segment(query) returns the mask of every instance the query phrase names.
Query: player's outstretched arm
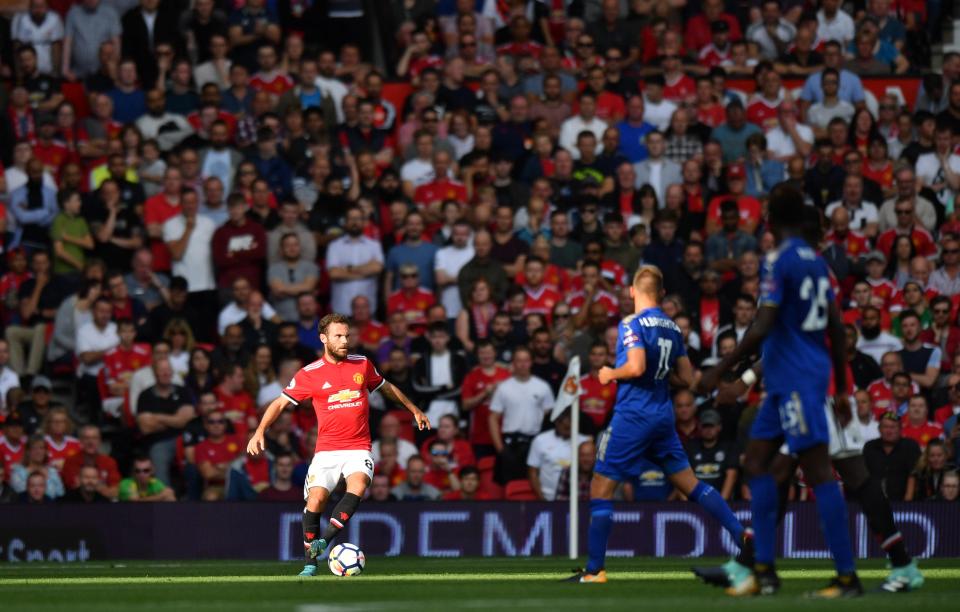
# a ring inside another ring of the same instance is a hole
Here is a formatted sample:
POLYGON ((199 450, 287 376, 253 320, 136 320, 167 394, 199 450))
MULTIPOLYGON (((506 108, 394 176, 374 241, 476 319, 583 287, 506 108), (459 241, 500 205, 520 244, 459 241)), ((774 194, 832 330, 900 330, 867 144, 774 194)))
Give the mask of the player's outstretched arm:
POLYGON ((281 395, 268 406, 256 430, 248 443, 247 450, 249 454, 254 456, 258 455, 265 450, 265 430, 277 419, 289 402, 285 396, 281 395))
POLYGON ((402 405, 413 415, 419 430, 431 429, 431 425, 426 415, 399 389, 394 385, 388 381, 384 381, 384 384, 380 387, 380 391, 383 395, 387 399, 402 405))
POLYGON ((765 305, 761 306, 753 323, 745 334, 740 344, 715 367, 705 373, 698 386, 698 392, 705 393, 713 390, 717 385, 721 376, 730 370, 745 357, 756 353, 765 338, 775 323, 778 311, 775 306, 765 305))
POLYGON ((630 349, 627 353, 627 361, 621 366, 617 368, 604 367, 600 369, 598 376, 601 384, 606 384, 612 381, 617 380, 634 378, 642 376, 646 368, 646 353, 644 348, 640 347, 636 347, 630 349))

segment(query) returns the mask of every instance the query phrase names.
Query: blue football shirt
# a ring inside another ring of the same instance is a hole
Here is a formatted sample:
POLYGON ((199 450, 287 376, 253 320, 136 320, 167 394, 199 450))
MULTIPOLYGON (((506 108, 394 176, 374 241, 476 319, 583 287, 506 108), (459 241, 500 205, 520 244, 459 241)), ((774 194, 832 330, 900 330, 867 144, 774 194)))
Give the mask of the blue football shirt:
POLYGON ((791 238, 780 245, 778 249, 768 255, 764 263, 760 302, 760 306, 773 306, 779 308, 776 320, 763 345, 763 357, 765 386, 770 393, 788 393, 822 385, 825 390, 829 380, 832 365, 826 341, 829 305, 835 298, 826 262, 806 242, 798 238, 791 238))
POLYGON ((654 411, 661 410, 673 411, 668 376, 679 358, 686 355, 685 344, 679 327, 658 306, 624 318, 618 327, 616 366, 620 367, 627 362, 629 350, 640 348, 646 352, 646 369, 640 377, 618 380, 616 410, 654 411))

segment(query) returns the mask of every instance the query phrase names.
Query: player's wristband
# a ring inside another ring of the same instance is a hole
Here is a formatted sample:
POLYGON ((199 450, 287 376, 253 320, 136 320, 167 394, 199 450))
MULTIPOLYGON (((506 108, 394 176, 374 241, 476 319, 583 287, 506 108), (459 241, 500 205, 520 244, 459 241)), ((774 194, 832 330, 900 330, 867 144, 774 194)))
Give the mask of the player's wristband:
POLYGON ((747 369, 742 375, 740 379, 747 387, 751 387, 757 382, 758 378, 755 372, 751 369, 747 369))

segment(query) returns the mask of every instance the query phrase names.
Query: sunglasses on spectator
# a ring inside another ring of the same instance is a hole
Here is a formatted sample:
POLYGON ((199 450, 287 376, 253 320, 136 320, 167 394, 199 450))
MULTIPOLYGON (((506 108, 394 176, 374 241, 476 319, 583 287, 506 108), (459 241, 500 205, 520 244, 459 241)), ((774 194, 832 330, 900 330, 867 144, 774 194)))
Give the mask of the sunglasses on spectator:
POLYGON ((943 249, 943 254, 956 254, 960 253, 960 249, 945 249, 944 251, 943 249))
POLYGON ((153 472, 153 468, 136 468, 133 472, 140 474, 148 474, 153 472))
POLYGON ((582 41, 578 41, 578 46, 587 48, 589 47, 593 47, 594 45, 593 41, 585 40, 580 40, 582 41))
POLYGON ((593 208, 584 208, 582 212, 584 213, 582 214, 595 214, 597 213, 597 209, 593 208))
POLYGON ((938 308, 934 309, 933 308, 933 313, 936 314, 949 314, 950 310, 949 308, 943 308, 945 309, 938 308))
POLYGON ((884 105, 880 105, 879 108, 881 110, 897 110, 897 108, 895 105, 885 104, 884 105))
POLYGON ((461 42, 461 46, 464 47, 476 47, 477 45, 478 44, 474 41, 470 40, 465 40, 461 42))
POLYGON ((554 316, 555 319, 565 319, 571 317, 570 313, 555 313, 554 316))
POLYGON ((896 214, 899 215, 909 215, 913 214, 913 210, 909 209, 895 209, 896 214))
POLYGON ((226 421, 223 419, 208 419, 207 422, 210 425, 221 425, 225 424, 226 421))
POLYGON ((419 277, 417 273, 409 273, 405 274, 401 274, 401 278, 415 278, 419 277))

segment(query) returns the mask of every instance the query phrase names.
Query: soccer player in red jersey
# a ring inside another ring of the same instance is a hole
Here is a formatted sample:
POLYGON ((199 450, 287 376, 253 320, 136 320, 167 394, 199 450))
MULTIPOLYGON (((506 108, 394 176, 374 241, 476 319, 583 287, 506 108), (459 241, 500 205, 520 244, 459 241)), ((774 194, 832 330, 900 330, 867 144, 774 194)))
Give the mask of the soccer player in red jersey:
POLYGON ((308 577, 317 575, 317 560, 355 512, 372 479, 374 464, 371 452, 371 438, 369 428, 369 393, 379 390, 386 400, 400 404, 411 413, 420 430, 430 429, 430 422, 426 415, 393 384, 385 380, 366 357, 348 354, 349 319, 336 313, 323 316, 318 325, 319 337, 324 346, 324 354, 320 359, 300 369, 278 398, 268 406, 259 425, 248 443, 247 452, 255 457, 265 450, 265 431, 289 405, 298 406, 300 402, 310 398, 317 416, 318 430, 315 454, 308 471, 304 489, 306 504, 303 515, 303 527, 306 564, 299 576, 308 577), (330 494, 343 476, 347 491, 334 508, 328 526, 318 539, 320 518, 330 494))

